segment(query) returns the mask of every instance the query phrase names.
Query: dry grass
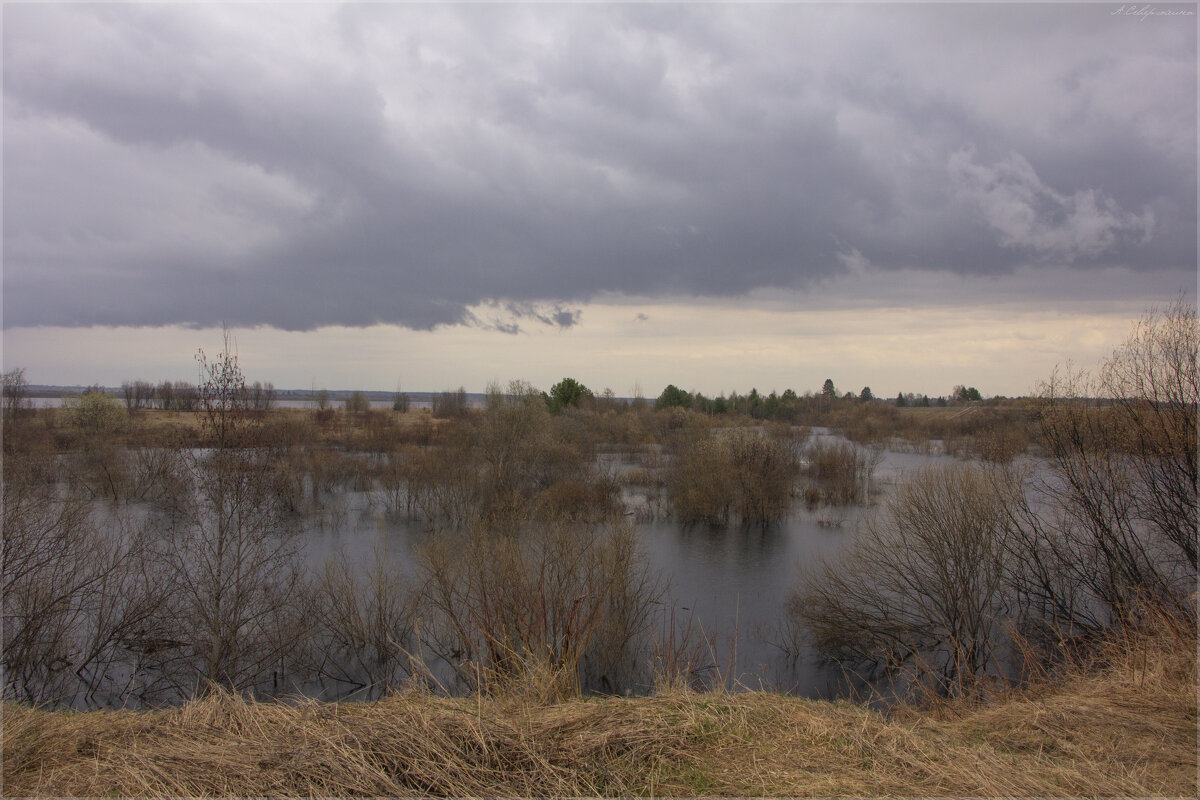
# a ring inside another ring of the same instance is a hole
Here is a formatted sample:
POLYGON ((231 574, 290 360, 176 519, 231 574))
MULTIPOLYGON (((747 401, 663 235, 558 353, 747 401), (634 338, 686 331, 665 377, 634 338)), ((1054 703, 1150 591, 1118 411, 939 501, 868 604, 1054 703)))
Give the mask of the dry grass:
MULTIPOLYGON (((350 417, 343 409, 330 409, 328 424, 320 425, 313 409, 276 408, 267 412, 250 412, 250 417, 256 424, 256 437, 263 443, 276 446, 303 444, 337 445, 351 449, 379 449, 380 442, 392 448, 398 442, 414 441, 425 443, 436 429, 447 424, 446 420, 433 419, 428 409, 414 409, 404 413, 381 409, 350 417)), ((203 412, 173 411, 146 409, 135 413, 124 422, 114 439, 129 446, 200 446, 204 445, 203 412)), ((41 409, 24 427, 25 438, 43 448, 74 449, 80 447, 80 436, 65 421, 61 409, 41 409)))
POLYGON ((1099 662, 1071 669, 1065 678, 979 705, 949 704, 930 710, 905 709, 889 716, 850 704, 815 702, 758 693, 727 695, 675 693, 644 699, 592 699, 549 704, 518 695, 449 700, 410 693, 367 704, 257 704, 219 695, 161 712, 50 713, 5 706, 3 775, 8 795, 276 796, 531 795, 721 795, 1196 796, 1197 786, 1196 725, 1196 643, 1194 630, 1163 630, 1110 643, 1099 662))

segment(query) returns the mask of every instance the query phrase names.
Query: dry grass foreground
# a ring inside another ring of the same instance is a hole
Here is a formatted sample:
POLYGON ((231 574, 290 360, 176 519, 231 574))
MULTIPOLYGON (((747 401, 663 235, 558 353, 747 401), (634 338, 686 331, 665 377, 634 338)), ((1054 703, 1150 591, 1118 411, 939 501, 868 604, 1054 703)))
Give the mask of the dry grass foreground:
POLYGON ((1109 644, 1099 660, 1070 670, 1065 678, 979 705, 947 704, 933 710, 904 710, 889 717, 848 703, 815 702, 760 693, 721 695, 674 692, 643 699, 586 699, 554 704, 513 697, 451 700, 411 694, 367 704, 255 704, 222 694, 162 712, 43 712, 11 705, 3 710, 5 796, 369 796, 718 795, 1197 796, 1195 632, 1163 629, 1109 644))

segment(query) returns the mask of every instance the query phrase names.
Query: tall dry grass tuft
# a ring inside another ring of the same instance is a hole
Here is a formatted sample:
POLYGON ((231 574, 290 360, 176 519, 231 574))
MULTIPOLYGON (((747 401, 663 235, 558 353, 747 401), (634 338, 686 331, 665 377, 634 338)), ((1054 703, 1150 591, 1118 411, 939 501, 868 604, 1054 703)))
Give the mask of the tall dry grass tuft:
POLYGON ((651 698, 542 702, 526 693, 447 699, 409 692, 367 704, 253 703, 221 692, 170 711, 53 713, 16 706, 5 707, 3 775, 6 793, 21 796, 592 796, 835 796, 1197 796, 1195 625, 1163 617, 1109 638, 1092 661, 1081 662, 1057 679, 983 703, 973 700, 948 701, 932 711, 908 707, 887 714, 846 703, 818 702, 761 693, 708 694, 674 690, 651 698))
POLYGON ((7 749, 4 770, 8 790, 30 794, 156 796, 497 796, 630 794, 637 792, 645 766, 662 771, 686 756, 685 745, 697 722, 681 718, 664 731, 658 710, 614 701, 534 706, 511 699, 437 700, 421 695, 401 695, 371 704, 318 705, 255 704, 221 693, 170 711, 140 714, 52 715, 15 707, 5 718, 7 749))

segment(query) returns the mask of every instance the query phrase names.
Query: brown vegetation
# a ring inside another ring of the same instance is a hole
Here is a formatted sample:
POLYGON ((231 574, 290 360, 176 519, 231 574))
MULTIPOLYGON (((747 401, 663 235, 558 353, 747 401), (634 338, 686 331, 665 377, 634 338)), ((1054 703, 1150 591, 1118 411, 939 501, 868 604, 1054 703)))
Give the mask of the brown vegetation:
POLYGON ((929 680, 937 693, 972 691, 996 666, 994 652, 1001 647, 1004 622, 1004 588, 1010 552, 1006 536, 1007 510, 1019 488, 975 466, 927 467, 886 499, 881 513, 867 518, 844 556, 805 571, 801 587, 789 604, 792 613, 805 622, 820 650, 843 662, 876 664, 892 673, 903 672, 924 687, 929 680))
POLYGON ((1197 791, 1196 720, 1196 639, 1192 630, 1161 624, 1106 640, 1090 662, 1072 664, 1063 675, 982 705, 964 700, 945 703, 932 710, 901 709, 889 715, 846 703, 815 702, 760 693, 710 694, 674 692, 652 698, 543 702, 535 692, 452 700, 411 692, 364 704, 256 704, 222 693, 168 711, 64 713, 5 707, 3 780, 9 796, 585 796, 747 796, 1195 796, 1197 791))
POLYGON ((690 427, 687 435, 679 437, 665 477, 668 498, 676 518, 685 524, 727 525, 730 521, 763 526, 787 516, 791 509, 796 480, 800 473, 799 444, 788 429, 775 433, 766 430, 721 428, 710 431, 704 428, 690 427))
POLYGON ((943 693, 975 692, 1005 675, 1001 652, 1026 669, 1061 658, 1066 645, 1139 620, 1148 607, 1186 616, 1194 610, 1196 585, 1197 475, 1197 405, 1200 401, 1195 307, 1179 304, 1144 318, 1130 339, 1104 364, 1098 382, 1090 383, 1084 374, 1052 379, 1037 402, 1038 437, 1049 458, 1031 474, 1015 468, 964 467, 920 471, 886 501, 881 515, 867 519, 844 559, 808 570, 791 605, 794 618, 801 620, 827 655, 887 674, 903 673, 923 688, 931 682, 943 693))
POLYGON ((911 409, 852 398, 748 395, 719 404, 679 391, 660 410, 596 401, 553 405, 526 383, 491 388, 484 409, 468 409, 464 392, 444 393, 433 411, 372 411, 357 400, 345 409, 271 410, 267 389, 247 390, 235 357, 201 358, 202 384, 177 392, 194 411, 146 409, 145 388, 130 384, 125 407, 95 391, 56 411, 25 408, 20 370, 4 376, 4 698, 32 705, 92 707, 186 703, 170 712, 65 714, 6 705, 4 776, 9 792, 119 794, 1089 794, 1195 794, 1196 378, 1195 310, 1182 304, 1148 317, 1094 380, 1056 377, 1035 401, 911 409), (659 583, 647 571, 622 516, 621 485, 645 489, 647 514, 659 513, 659 488, 676 518, 688 522, 768 524, 787 515, 799 494, 813 506, 880 503, 843 563, 812 572, 792 607, 829 656, 873 664, 927 706, 878 711, 767 696, 690 693, 697 641, 659 613, 659 583), (342 559, 306 575, 293 529, 303 515, 335 514, 346 489, 362 493, 387 512, 421 519, 431 529, 410 570, 381 552, 364 572, 342 559), (946 451, 988 462, 922 471, 889 496, 874 497, 870 476, 885 443, 924 447, 931 436, 946 451), (285 697, 304 679, 385 699, 363 705, 254 704, 251 695, 285 697), (841 428, 852 443, 804 445, 809 430, 767 420, 824 422, 841 428), (631 471, 599 467, 600 446, 628 448, 631 471), (580 697, 650 686, 663 694, 635 701, 580 697), (1022 472, 1029 443, 1048 458, 1041 476, 1022 472), (433 698, 464 690, 471 699, 433 698))
POLYGON ((558 698, 577 696, 582 691, 628 686, 639 665, 639 642, 647 630, 653 605, 660 599, 661 588, 640 559, 631 527, 558 524, 529 526, 512 536, 476 529, 466 533, 438 535, 421 551, 420 562, 429 628, 426 641, 455 672, 455 680, 474 691, 500 691, 532 674, 550 677, 545 689, 558 698))

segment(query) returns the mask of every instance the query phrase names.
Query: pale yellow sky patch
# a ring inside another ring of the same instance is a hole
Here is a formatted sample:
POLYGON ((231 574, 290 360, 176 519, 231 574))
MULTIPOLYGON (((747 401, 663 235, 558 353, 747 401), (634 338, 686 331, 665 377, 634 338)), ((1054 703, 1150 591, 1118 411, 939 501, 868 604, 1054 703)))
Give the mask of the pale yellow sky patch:
MULTIPOLYGON (((877 396, 893 396, 900 391, 942 395, 958 384, 977 386, 986 396, 1028 394, 1060 363, 1094 366, 1124 340, 1138 315, 1124 310, 1018 310, 1010 306, 789 310, 778 302, 763 308, 732 302, 622 302, 583 304, 579 324, 564 331, 536 325, 516 334, 460 325, 418 332, 387 324, 361 328, 329 327, 306 332, 286 332, 265 327, 232 330, 247 379, 273 382, 278 388, 309 388, 436 391, 464 386, 470 392, 484 391, 488 383, 522 379, 544 389, 568 375, 599 391, 609 387, 619 395, 630 395, 636 386, 653 398, 669 383, 710 395, 735 391, 818 391, 827 377, 843 392, 870 386, 877 396)), ((99 383, 114 386, 125 380, 196 380, 195 350, 220 350, 220 329, 158 328, 13 328, 4 333, 4 369, 25 366, 30 382, 61 385, 99 383)))

